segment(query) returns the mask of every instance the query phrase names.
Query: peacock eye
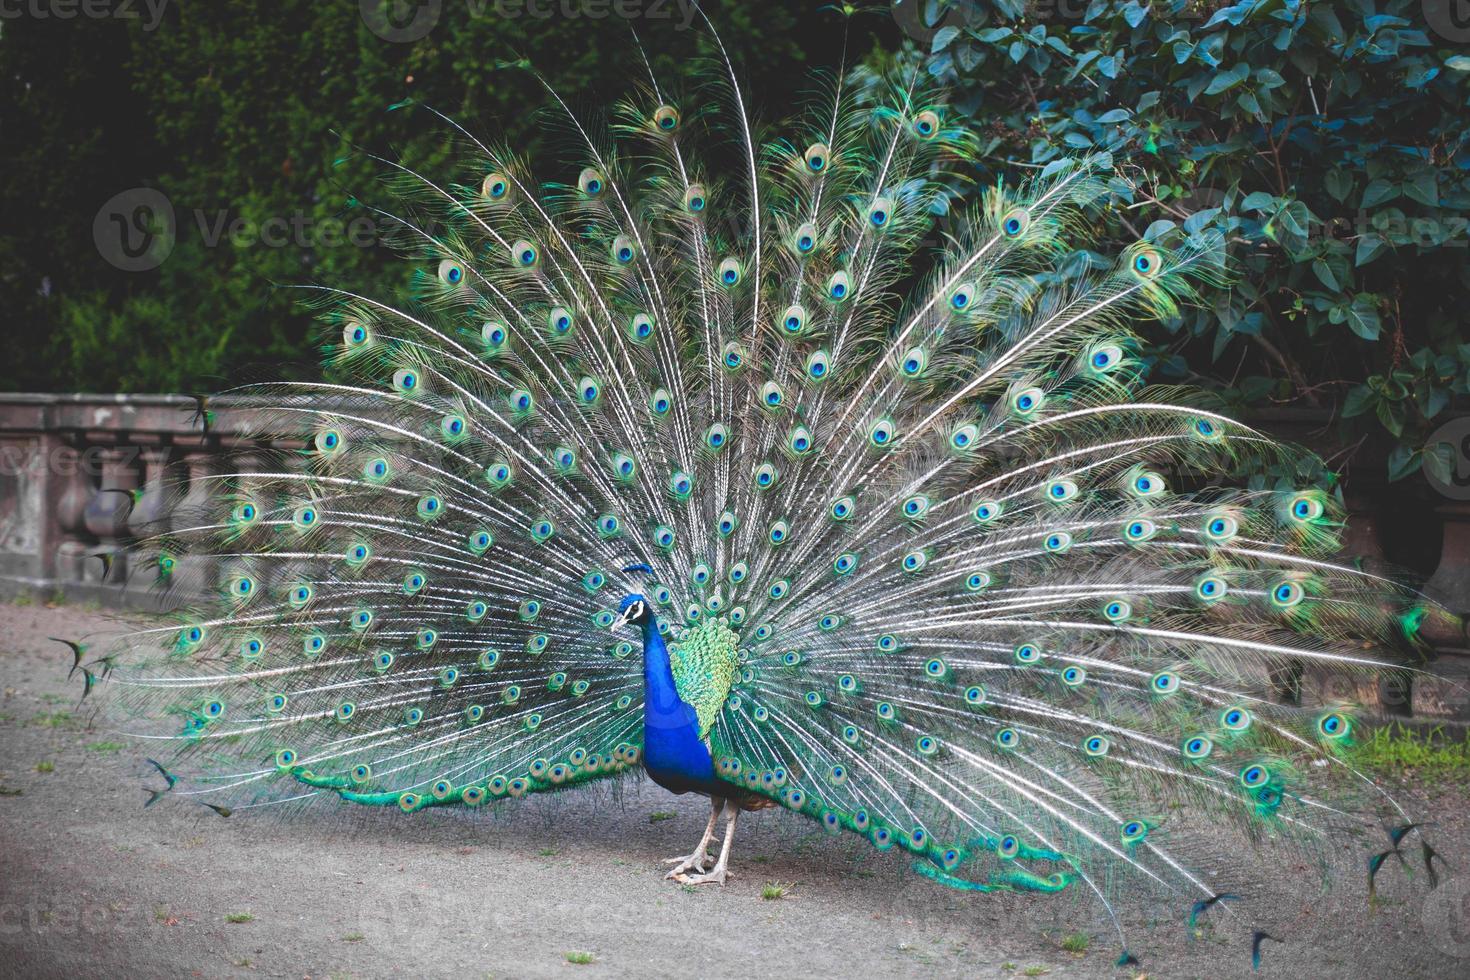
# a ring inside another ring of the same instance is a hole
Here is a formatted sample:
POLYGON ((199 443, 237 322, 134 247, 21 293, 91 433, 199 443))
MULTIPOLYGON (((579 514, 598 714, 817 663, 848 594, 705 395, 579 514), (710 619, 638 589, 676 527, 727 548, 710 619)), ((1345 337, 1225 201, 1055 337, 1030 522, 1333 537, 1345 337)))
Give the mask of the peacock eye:
POLYGON ((579 174, 578 185, 583 194, 589 197, 596 197, 600 195, 605 185, 605 181, 602 174, 596 169, 590 167, 585 169, 579 174))
POLYGON ((804 155, 804 162, 808 170, 813 173, 819 173, 827 168, 830 158, 830 150, 825 144, 815 143, 808 147, 804 155))
POLYGON ((827 286, 829 298, 834 302, 841 302, 847 298, 851 290, 850 278, 845 271, 837 271, 829 278, 827 286))
POLYGON ((1130 263, 1130 269, 1141 279, 1154 279, 1162 269, 1163 262, 1162 255, 1156 250, 1151 247, 1142 247, 1134 255, 1130 263))
POLYGON ((1002 231, 1005 236, 1013 239, 1019 237, 1029 226, 1030 217, 1028 212, 1023 208, 1016 208, 1006 213, 1001 222, 1002 231))
POLYGON ((464 269, 457 261, 446 259, 440 262, 439 271, 440 278, 447 284, 452 286, 459 285, 464 277, 464 269))
POLYGON ((495 201, 503 200, 507 196, 509 189, 509 179, 502 173, 489 173, 482 182, 482 192, 484 196, 495 201))
POLYGON ((672 106, 666 104, 658 107, 651 117, 655 127, 662 132, 671 133, 678 127, 680 119, 678 111, 672 106))
POLYGON ((892 204, 888 199, 879 197, 871 204, 868 210, 868 219, 871 226, 876 230, 885 230, 890 223, 892 214, 892 204))
POLYGON ((785 310, 782 316, 782 326, 789 335, 797 335, 801 333, 806 323, 806 311, 800 304, 794 304, 785 310))
POLYGON ((727 257, 719 264, 717 272, 720 283, 726 287, 733 287, 739 283, 743 274, 743 267, 737 258, 727 257))

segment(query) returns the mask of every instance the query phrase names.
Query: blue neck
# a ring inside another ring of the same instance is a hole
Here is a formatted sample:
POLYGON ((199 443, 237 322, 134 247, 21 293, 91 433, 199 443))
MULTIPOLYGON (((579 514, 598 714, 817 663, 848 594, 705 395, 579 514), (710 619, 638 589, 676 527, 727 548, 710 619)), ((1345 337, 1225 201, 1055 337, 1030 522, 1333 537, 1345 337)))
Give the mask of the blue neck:
POLYGON ((679 698, 673 677, 670 656, 663 638, 653 623, 642 627, 644 658, 645 710, 647 716, 665 719, 682 718, 686 709, 679 698))

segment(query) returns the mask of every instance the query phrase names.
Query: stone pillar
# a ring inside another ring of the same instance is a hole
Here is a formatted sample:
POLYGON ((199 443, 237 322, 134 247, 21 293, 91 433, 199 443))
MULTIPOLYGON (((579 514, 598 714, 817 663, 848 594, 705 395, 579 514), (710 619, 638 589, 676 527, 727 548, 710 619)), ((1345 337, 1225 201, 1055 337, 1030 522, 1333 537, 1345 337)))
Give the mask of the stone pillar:
POLYGON ((129 539, 128 522, 134 507, 134 493, 140 485, 141 476, 138 465, 138 451, 131 447, 109 447, 101 451, 101 473, 98 489, 84 509, 83 516, 87 528, 98 540, 98 550, 93 554, 110 555, 112 562, 111 573, 105 572, 105 564, 99 560, 90 561, 85 568, 84 581, 120 586, 127 580, 127 560, 126 546, 129 539))
MULTIPOLYGON (((216 521, 224 516, 223 506, 215 503, 223 488, 220 481, 213 479, 216 462, 208 448, 202 445, 185 451, 182 464, 186 479, 185 490, 174 509, 172 520, 175 529, 201 527, 216 521)), ((174 576, 174 587, 186 596, 212 594, 218 585, 218 560, 211 556, 202 554, 185 554, 180 556, 174 576)))
MULTIPOLYGON (((172 482, 174 477, 170 448, 166 443, 142 448, 140 457, 143 485, 127 521, 127 530, 134 540, 146 540, 168 532, 171 525, 170 498, 178 492, 172 482)), ((128 571, 127 585, 136 593, 148 593, 159 581, 157 569, 153 563, 154 549, 148 548, 145 561, 136 563, 128 571)))
POLYGON ((62 489, 55 503, 53 512, 59 539, 55 559, 56 576, 59 583, 85 581, 87 556, 94 549, 95 541, 86 527, 85 510, 94 493, 93 475, 90 471, 97 458, 96 453, 59 443, 48 464, 56 467, 56 482, 62 489))

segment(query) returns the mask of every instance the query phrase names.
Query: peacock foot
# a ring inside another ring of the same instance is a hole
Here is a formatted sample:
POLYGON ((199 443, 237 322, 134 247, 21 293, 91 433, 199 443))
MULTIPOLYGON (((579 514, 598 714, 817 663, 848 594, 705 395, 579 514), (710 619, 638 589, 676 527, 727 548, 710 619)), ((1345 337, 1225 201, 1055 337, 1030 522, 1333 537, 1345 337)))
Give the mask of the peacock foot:
POLYGON ((666 879, 682 880, 686 873, 692 870, 700 873, 704 873, 708 864, 715 859, 706 850, 702 848, 687 857, 677 857, 665 859, 663 863, 676 864, 666 875, 666 879))
POLYGON ((717 865, 711 872, 695 875, 680 875, 675 879, 684 884, 695 885, 714 883, 725 885, 728 878, 735 877, 734 873, 723 867, 717 865))

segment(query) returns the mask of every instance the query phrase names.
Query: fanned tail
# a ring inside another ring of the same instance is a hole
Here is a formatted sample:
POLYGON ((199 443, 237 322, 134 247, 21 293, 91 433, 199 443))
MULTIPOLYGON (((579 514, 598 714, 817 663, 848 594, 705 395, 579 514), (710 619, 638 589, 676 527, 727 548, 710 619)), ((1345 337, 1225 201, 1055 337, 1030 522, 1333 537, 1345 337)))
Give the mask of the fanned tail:
POLYGON ((955 888, 1177 892, 1192 917, 1227 899, 1201 880, 1191 857, 1250 840, 1312 852, 1394 804, 1343 758, 1357 725, 1347 704, 1306 714, 1268 699, 1271 676, 1303 663, 1368 675, 1388 665, 1361 646, 1399 643, 1416 598, 1396 583, 1333 562, 1341 516, 1331 493, 1305 483, 1305 459, 1184 390, 1148 386, 1135 325, 1168 316, 1228 276, 1220 241, 1201 235, 1138 243, 1110 261, 1087 250, 1096 213, 1130 192, 1109 154, 1055 164, 1030 181, 998 184, 961 199, 978 144, 917 75, 887 78, 846 70, 817 80, 820 96, 783 139, 760 141, 733 78, 722 103, 682 104, 653 76, 602 125, 579 119, 547 88, 573 147, 547 184, 523 159, 444 121, 468 146, 462 175, 442 184, 404 162, 381 158, 395 203, 369 206, 419 269, 404 303, 320 287, 328 381, 261 385, 211 399, 214 411, 249 418, 272 445, 217 480, 216 505, 149 543, 164 570, 214 562, 224 587, 209 605, 127 639, 111 684, 142 717, 168 719, 172 770, 189 763, 204 789, 266 803, 318 793, 409 810, 556 789, 624 773, 641 760, 642 686, 636 647, 611 629, 623 591, 646 592, 671 639, 714 618, 738 634, 740 666, 710 735, 718 775, 746 794, 773 799, 828 828, 912 852, 918 872, 955 888), (1229 473, 1302 473, 1303 485, 1236 481, 1229 473), (938 214, 949 224, 938 255, 924 263, 938 214))

